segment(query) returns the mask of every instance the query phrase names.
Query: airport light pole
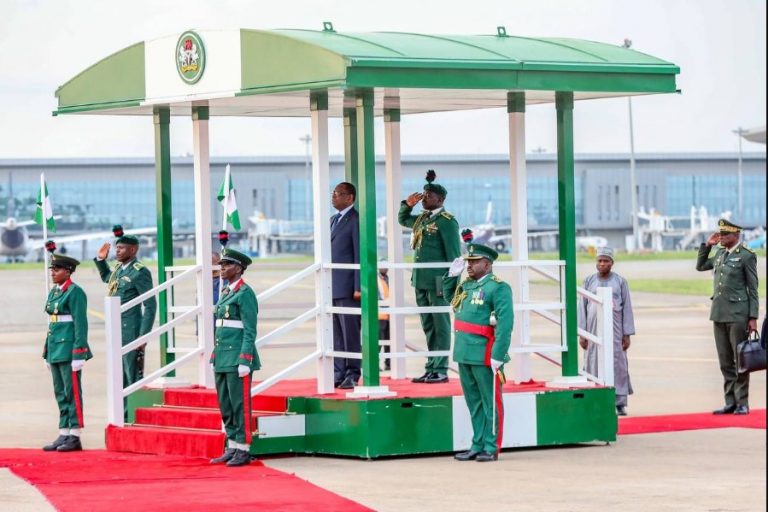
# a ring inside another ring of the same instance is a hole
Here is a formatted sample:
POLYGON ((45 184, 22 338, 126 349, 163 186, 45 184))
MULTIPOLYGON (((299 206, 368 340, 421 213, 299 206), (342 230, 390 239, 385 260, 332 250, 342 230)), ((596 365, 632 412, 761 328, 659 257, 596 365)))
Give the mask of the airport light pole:
POLYGON ((733 133, 737 135, 738 141, 737 179, 737 210, 738 222, 743 224, 743 190, 742 167, 742 137, 748 131, 739 126, 736 130, 732 130, 733 133))
MULTIPOLYGON (((628 100, 629 126, 630 154, 630 179, 631 201, 632 237, 634 244, 633 250, 637 250, 640 246, 638 237, 639 233, 637 211, 638 211, 637 198, 637 190, 635 166, 634 138, 633 123, 632 99, 629 95, 628 100)), ((629 49, 632 44, 631 40, 625 38, 622 47, 629 49)))
POLYGON ((311 216, 310 213, 311 204, 312 204, 310 191, 312 182, 312 177, 310 167, 310 154, 311 136, 307 134, 303 137, 299 138, 305 145, 305 171, 307 178, 307 183, 305 197, 305 212, 307 219, 305 220, 309 220, 311 216))

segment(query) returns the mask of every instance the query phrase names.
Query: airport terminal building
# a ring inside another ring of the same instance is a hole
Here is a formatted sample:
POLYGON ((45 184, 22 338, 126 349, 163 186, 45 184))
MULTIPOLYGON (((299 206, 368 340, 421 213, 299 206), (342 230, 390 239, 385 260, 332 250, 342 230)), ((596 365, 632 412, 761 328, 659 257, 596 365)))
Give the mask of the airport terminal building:
MULTIPOLYGON (((153 158, 75 158, 71 159, 0 159, 0 217, 33 218, 40 174, 44 171, 55 214, 60 215, 60 231, 105 230, 118 223, 130 228, 156 225, 155 168, 153 158)), ((637 204, 641 210, 658 212, 671 218, 689 218, 692 206, 704 206, 712 217, 729 210, 733 219, 749 228, 766 225, 766 153, 743 153, 739 188, 738 154, 732 153, 636 154, 637 204)), ((447 187, 446 209, 454 213, 462 227, 485 223, 490 201, 492 223, 501 228, 511 223, 508 155, 420 155, 402 157, 402 197, 422 188, 426 170, 435 169, 438 182, 447 187)), ((211 157, 212 193, 217 193, 226 165, 230 163, 241 219, 248 219, 256 211, 266 218, 288 221, 295 231, 311 231, 312 199, 310 162, 303 156, 265 157, 211 157)), ((576 154, 575 168, 577 229, 580 235, 604 236, 616 247, 624 247, 625 236, 632 231, 629 154, 576 154)), ((529 231, 557 230, 558 220, 556 155, 541 153, 527 156, 529 231)), ((172 190, 174 231, 193 232, 194 216, 192 157, 172 158, 173 185, 172 190)), ((385 212, 384 160, 377 159, 378 212, 385 212)), ((331 185, 343 180, 344 172, 343 157, 330 157, 331 185)), ((220 226, 221 206, 213 204, 213 226, 220 226)), ((330 190, 319 192, 319 197, 330 202, 330 190)), ((243 222, 244 232, 251 223, 243 222)))

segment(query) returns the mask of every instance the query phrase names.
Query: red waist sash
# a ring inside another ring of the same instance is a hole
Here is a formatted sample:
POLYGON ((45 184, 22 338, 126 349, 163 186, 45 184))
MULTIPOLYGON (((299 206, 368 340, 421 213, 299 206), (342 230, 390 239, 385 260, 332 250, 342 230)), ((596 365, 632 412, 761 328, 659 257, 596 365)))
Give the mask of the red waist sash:
POLYGON ((486 366, 490 366, 491 354, 492 349, 495 339, 495 326, 476 324, 456 319, 454 321, 454 326, 455 330, 466 333, 473 334, 485 337, 488 341, 485 352, 484 363, 486 366))

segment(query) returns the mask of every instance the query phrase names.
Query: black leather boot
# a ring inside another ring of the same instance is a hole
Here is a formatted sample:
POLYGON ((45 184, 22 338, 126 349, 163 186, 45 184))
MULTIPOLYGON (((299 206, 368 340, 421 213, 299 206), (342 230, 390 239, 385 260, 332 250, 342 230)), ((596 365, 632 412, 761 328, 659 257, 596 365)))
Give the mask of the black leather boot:
POLYGON ((82 449, 81 441, 79 436, 71 435, 67 437, 66 441, 57 448, 57 452, 62 452, 81 451, 82 449))
POLYGON ((59 435, 57 439, 50 444, 43 447, 44 452, 45 451, 57 451, 57 448, 66 442, 66 441, 69 436, 67 435, 59 435))
POLYGON ((234 448, 227 448, 221 456, 214 458, 210 460, 210 464, 218 464, 225 463, 231 460, 235 454, 237 450, 234 448))
POLYGON ((250 464, 250 455, 248 451, 237 449, 233 457, 225 464, 229 467, 234 467, 246 465, 250 464))

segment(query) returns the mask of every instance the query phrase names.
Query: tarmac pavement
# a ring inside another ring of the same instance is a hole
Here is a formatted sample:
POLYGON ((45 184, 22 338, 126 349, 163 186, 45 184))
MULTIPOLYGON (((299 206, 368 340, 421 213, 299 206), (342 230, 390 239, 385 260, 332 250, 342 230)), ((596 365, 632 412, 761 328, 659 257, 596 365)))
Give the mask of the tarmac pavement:
MULTIPOLYGON (((736 428, 621 436, 615 444, 504 451, 496 464, 458 463, 449 455, 368 461, 327 457, 288 457, 267 459, 266 464, 291 473, 378 510, 464 510, 488 507, 493 510, 580 511, 604 510, 631 511, 763 511, 766 505, 766 431, 736 428)), ((635 392, 629 399, 629 414, 634 416, 708 411, 722 405, 722 386, 708 314, 709 297, 634 293, 633 297, 637 330, 629 352, 630 372, 635 392)), ((40 447, 56 437, 57 413, 49 376, 41 358, 45 321, 42 311, 44 297, 41 270, 0 270, 0 385, 0 447, 40 447)), ((83 374, 86 423, 83 438, 85 449, 103 448, 106 413, 104 338, 102 311, 104 287, 94 269, 83 268, 74 276, 89 296, 90 343, 96 357, 87 363, 83 374)), ((268 332, 285 320, 309 308, 313 297, 311 278, 261 307, 259 334, 268 332)), ((0 510, 45 510, 46 502, 34 488, 0 469, 0 510)), ((615 267, 622 275, 711 279, 711 274, 692 271, 693 262, 671 260, 663 262, 628 262, 615 267)), ((260 380, 281 369, 312 348, 263 350, 264 370, 256 374, 260 380)), ((287 267, 263 273, 249 271, 245 276, 260 292, 296 271, 287 267)), ((750 407, 766 408, 766 372, 752 375, 750 407)), ((534 356, 532 362, 534 378, 544 381, 559 374, 558 367, 534 356)), ((293 332, 289 341, 313 342, 315 333, 312 322, 293 332)), ((532 321, 534 336, 555 338, 558 330, 542 321, 532 321)), ((408 339, 424 345, 416 318, 406 321, 408 339)), ((194 326, 188 325, 177 336, 180 345, 193 343, 194 326)), ((557 291, 556 287, 533 286, 533 293, 545 297, 557 291)), ((409 375, 419 374, 423 361, 408 360, 409 375)), ((148 348, 149 369, 158 364, 157 348, 148 348)), ((193 381, 197 368, 185 367, 178 374, 193 381)), ((759 262, 762 291, 765 281, 765 258, 759 262)), ((296 374, 298 378, 312 376, 312 366, 296 374)), ((579 276, 587 275, 592 265, 580 265, 579 276)), ((182 286, 176 298, 185 294, 182 286)))

